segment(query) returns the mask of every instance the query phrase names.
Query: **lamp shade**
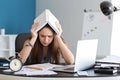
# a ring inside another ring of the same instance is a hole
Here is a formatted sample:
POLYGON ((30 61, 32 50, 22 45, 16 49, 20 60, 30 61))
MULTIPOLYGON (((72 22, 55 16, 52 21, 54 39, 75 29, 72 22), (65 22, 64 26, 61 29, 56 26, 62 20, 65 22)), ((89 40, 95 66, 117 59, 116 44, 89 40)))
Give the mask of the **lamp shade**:
POLYGON ((108 1, 104 1, 100 4, 100 8, 104 15, 108 16, 109 15, 113 13, 111 12, 117 11, 117 8, 112 6, 112 4, 108 1))

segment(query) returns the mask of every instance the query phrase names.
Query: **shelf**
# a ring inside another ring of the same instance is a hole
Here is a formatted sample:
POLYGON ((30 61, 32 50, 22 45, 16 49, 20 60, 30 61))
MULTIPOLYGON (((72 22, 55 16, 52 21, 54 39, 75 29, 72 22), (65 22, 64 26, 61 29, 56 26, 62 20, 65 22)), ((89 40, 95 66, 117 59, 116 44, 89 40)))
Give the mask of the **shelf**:
POLYGON ((15 55, 15 40, 17 35, 0 35, 0 44, 1 42, 0 47, 0 57, 6 57, 4 58, 9 57, 11 57, 9 56, 15 55))

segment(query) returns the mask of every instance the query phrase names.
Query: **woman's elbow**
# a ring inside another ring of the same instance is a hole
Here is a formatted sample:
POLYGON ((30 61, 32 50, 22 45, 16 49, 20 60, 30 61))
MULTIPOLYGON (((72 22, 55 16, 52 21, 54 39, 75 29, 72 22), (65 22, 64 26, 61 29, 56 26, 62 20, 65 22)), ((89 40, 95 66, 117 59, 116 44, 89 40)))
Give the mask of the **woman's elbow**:
POLYGON ((75 58, 71 59, 66 63, 70 65, 73 64, 74 64, 74 59, 75 58))

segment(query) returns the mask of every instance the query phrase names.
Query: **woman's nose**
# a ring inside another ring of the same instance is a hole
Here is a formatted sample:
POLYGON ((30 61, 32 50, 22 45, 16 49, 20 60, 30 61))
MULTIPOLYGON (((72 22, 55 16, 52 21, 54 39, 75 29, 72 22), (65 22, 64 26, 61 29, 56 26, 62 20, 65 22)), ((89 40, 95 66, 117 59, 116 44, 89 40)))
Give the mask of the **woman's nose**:
POLYGON ((49 40, 48 37, 46 37, 45 40, 46 44, 49 40))

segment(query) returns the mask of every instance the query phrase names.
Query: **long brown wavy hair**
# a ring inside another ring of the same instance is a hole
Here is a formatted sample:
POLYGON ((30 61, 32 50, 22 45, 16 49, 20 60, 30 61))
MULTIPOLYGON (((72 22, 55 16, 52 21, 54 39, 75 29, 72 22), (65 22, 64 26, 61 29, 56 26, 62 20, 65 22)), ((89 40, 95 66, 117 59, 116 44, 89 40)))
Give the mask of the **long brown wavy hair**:
MULTIPOLYGON (((42 61, 42 57, 44 56, 41 56, 40 45, 41 44, 39 40, 39 35, 38 37, 33 48, 31 52, 31 55, 32 63, 40 63, 38 62, 42 61)), ((51 50, 52 53, 51 58, 51 62, 57 64, 61 63, 60 62, 60 51, 58 47, 58 45, 56 45, 54 39, 53 39, 52 43, 48 46, 50 47, 51 45, 52 52, 51 50)), ((55 34, 56 34, 52 28, 48 25, 44 26, 47 27, 51 29, 54 33, 55 34)), ((64 42, 65 42, 62 37, 61 37, 63 41, 64 42)), ((39 33, 39 32, 38 31, 38 33, 39 33)))

